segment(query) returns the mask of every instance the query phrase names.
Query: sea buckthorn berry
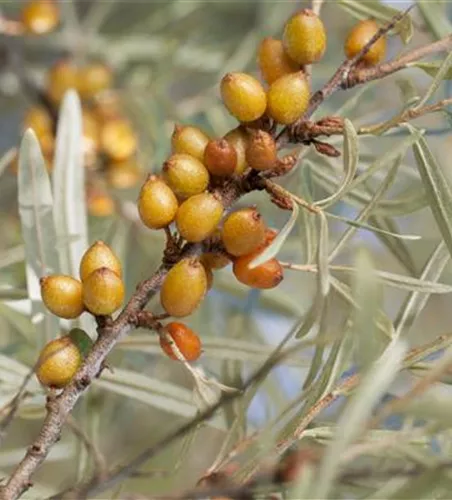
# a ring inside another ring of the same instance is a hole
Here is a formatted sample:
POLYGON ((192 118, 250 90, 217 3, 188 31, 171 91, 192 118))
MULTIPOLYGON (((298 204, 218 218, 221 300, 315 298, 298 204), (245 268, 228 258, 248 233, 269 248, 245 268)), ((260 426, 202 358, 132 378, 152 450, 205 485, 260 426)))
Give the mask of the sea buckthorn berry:
POLYGON ((263 244, 265 239, 265 225, 261 216, 255 208, 245 208, 232 213, 225 219, 222 229, 222 240, 225 247, 229 254, 237 257, 251 253, 263 244))
POLYGON ((122 115, 122 111, 121 100, 118 94, 112 90, 106 90, 101 93, 96 95, 93 99, 93 111, 97 119, 102 123, 120 118, 122 115))
POLYGON ((303 9, 292 16, 287 22, 284 29, 283 40, 284 46, 290 58, 301 65, 308 65, 319 61, 324 54, 326 47, 326 32, 322 21, 311 9, 303 9))
POLYGON ((224 137, 225 140, 235 148, 237 155, 237 164, 236 168, 235 173, 240 175, 245 170, 247 166, 246 161, 246 149, 248 144, 249 136, 248 132, 240 126, 234 129, 233 129, 227 133, 224 137))
POLYGON ((155 176, 149 176, 141 189, 138 201, 138 209, 141 220, 146 226, 152 229, 160 229, 169 225, 174 219, 178 210, 178 202, 174 193, 168 185, 162 180, 155 176))
POLYGON ((212 252, 207 252, 201 255, 201 261, 206 268, 213 269, 221 269, 227 266, 231 262, 228 256, 222 253, 212 252))
POLYGON ((200 129, 196 127, 180 125, 176 124, 171 138, 172 149, 173 153, 183 153, 191 155, 200 161, 203 161, 204 153, 205 148, 210 138, 200 129))
MULTIPOLYGON (((364 47, 377 32, 379 28, 377 23, 371 19, 363 20, 356 24, 349 33, 346 40, 344 49, 348 59, 355 57, 364 47)), ((386 50, 386 38, 382 36, 370 47, 369 51, 359 60, 367 66, 373 66, 379 63, 384 59, 386 50)))
POLYGON ((26 3, 26 5, 22 8, 21 17, 24 28, 27 32, 39 35, 45 34, 51 32, 58 25, 60 18, 59 9, 54 0, 33 0, 26 3))
POLYGON ((123 280, 113 271, 105 266, 91 273, 83 282, 83 301, 87 309, 94 315, 109 315, 116 311, 123 303, 125 292, 123 280))
POLYGON ((86 109, 83 109, 82 116, 83 149, 85 160, 85 165, 88 165, 94 162, 96 156, 100 148, 100 125, 94 113, 86 109))
POLYGON ((122 162, 115 162, 107 165, 106 178, 111 187, 117 189, 128 189, 137 185, 142 176, 142 172, 136 161, 133 158, 122 162))
POLYGON ((201 303, 207 291, 207 277, 204 267, 198 259, 194 258, 187 258, 180 261, 172 267, 165 278, 160 291, 160 302, 165 311, 171 316, 178 317, 182 317, 190 315, 201 303))
POLYGON ((185 199, 197 194, 201 193, 206 190, 209 182, 209 173, 203 163, 196 158, 188 154, 178 153, 173 155, 164 163, 162 171, 164 180, 176 195, 180 199, 185 199))
POLYGON ((294 123, 307 109, 309 104, 310 92, 308 84, 304 72, 300 72, 289 74, 282 77, 275 81, 270 87, 267 94, 268 98, 268 104, 267 113, 277 122, 286 125, 294 123))
POLYGON ((94 189, 89 189, 87 192, 87 208, 88 212, 91 216, 98 217, 108 217, 114 214, 116 210, 115 202, 110 195, 102 190, 94 189))
POLYGON ((111 69, 107 66, 99 62, 93 62, 80 68, 78 74, 78 82, 77 89, 82 99, 89 99, 93 97, 97 94, 107 89, 111 86, 113 79, 113 75, 111 69))
POLYGON ((40 279, 41 295, 44 303, 48 310, 59 317, 67 319, 74 319, 81 315, 84 310, 82 295, 82 283, 70 276, 64 275, 49 275, 40 279))
POLYGON ((258 51, 258 64, 263 78, 269 85, 280 77, 290 73, 295 72, 300 70, 300 65, 291 59, 285 50, 282 41, 270 37, 266 37, 260 43, 258 51))
POLYGON ((251 75, 244 73, 227 73, 221 81, 220 89, 223 102, 230 113, 238 120, 242 122, 251 122, 261 117, 265 112, 267 103, 265 92, 260 82, 251 75))
POLYGON ((68 334, 68 336, 77 347, 79 351, 83 358, 85 358, 91 349, 94 343, 93 341, 85 331, 79 328, 72 328, 68 334))
POLYGON ((47 94, 54 104, 59 105, 62 99, 67 90, 72 88, 76 90, 78 81, 78 68, 70 61, 63 60, 58 62, 52 67, 48 73, 47 86, 47 94))
POLYGON ((44 135, 52 134, 53 124, 52 119, 50 115, 47 110, 43 107, 37 106, 33 106, 27 111, 23 121, 23 129, 25 130, 29 128, 32 128, 38 138, 44 135))
POLYGON ((204 156, 204 163, 211 174, 217 176, 223 177, 232 175, 235 171, 237 167, 237 153, 233 145, 232 145, 225 139, 210 140, 205 149, 204 156))
POLYGON ((138 143, 136 134, 128 120, 120 118, 105 122, 101 130, 100 141, 101 147, 105 154, 115 161, 122 161, 131 157, 137 150, 138 143))
POLYGON ((265 238, 263 246, 266 247, 272 243, 278 234, 278 231, 272 228, 268 228, 268 226, 265 231, 265 238))
POLYGON ((36 372, 37 377, 41 384, 47 387, 60 389, 69 384, 79 368, 82 362, 82 356, 78 348, 69 336, 63 336, 47 343, 42 350, 37 361, 36 372))
POLYGON ((277 149, 276 144, 272 136, 268 133, 262 130, 258 130, 252 132, 246 151, 246 160, 248 165, 252 168, 260 171, 274 168, 278 159, 277 154, 277 149))
POLYGON ((84 254, 80 262, 79 271, 80 277, 83 283, 87 279, 90 274, 99 269, 104 267, 109 269, 114 272, 120 277, 122 276, 122 267, 118 258, 111 248, 107 244, 100 240, 98 240, 89 247, 84 254))
MULTIPOLYGON (((170 337, 186 360, 189 361, 195 361, 201 354, 201 342, 199 336, 192 330, 183 323, 175 322, 170 322, 163 328, 163 332, 170 337)), ((165 335, 160 335, 160 345, 162 349, 168 357, 174 360, 179 360, 173 351, 171 343, 165 338, 165 335)))
POLYGON ((177 212, 175 221, 180 235, 189 242, 200 242, 212 234, 220 221, 223 214, 223 205, 212 193, 202 193, 189 198, 181 204, 177 212))
POLYGON ((277 259, 273 258, 254 268, 250 269, 248 266, 250 262, 262 252, 265 247, 263 247, 249 254, 236 258, 233 264, 233 272, 238 281, 252 288, 265 289, 275 288, 283 279, 283 269, 277 259))

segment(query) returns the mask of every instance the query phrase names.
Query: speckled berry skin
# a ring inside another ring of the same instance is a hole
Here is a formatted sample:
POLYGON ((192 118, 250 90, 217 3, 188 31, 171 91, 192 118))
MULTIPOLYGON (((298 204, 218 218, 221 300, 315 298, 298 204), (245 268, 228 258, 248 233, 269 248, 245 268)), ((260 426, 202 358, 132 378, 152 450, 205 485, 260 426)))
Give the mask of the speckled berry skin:
POLYGON ((187 258, 181 260, 170 269, 163 282, 160 293, 160 299, 162 307, 170 316, 179 317, 187 316, 193 313, 199 306, 207 292, 207 277, 204 267, 198 259, 194 258, 187 258))
POLYGON ((165 181, 179 199, 183 200, 197 194, 201 193, 206 190, 209 183, 210 176, 208 171, 204 164, 196 158, 188 154, 180 153, 175 153, 163 164, 162 174, 165 181))
POLYGON ((64 275, 50 275, 40 279, 41 293, 43 301, 48 310, 59 317, 67 319, 74 319, 81 315, 84 310, 82 295, 82 283, 70 276, 64 275))
POLYGON ((80 262, 79 272, 82 282, 85 281, 92 272, 103 267, 110 269, 120 277, 122 276, 122 266, 119 259, 113 251, 107 244, 100 240, 98 240, 92 244, 84 254, 80 262))
MULTIPOLYGON (((377 23, 374 20, 370 19, 361 21, 354 26, 347 37, 344 48, 346 56, 350 59, 356 56, 377 32, 379 28, 377 23)), ((373 44, 369 50, 360 60, 361 63, 367 66, 373 66, 383 61, 386 51, 386 37, 381 37, 373 44)))
MULTIPOLYGON (((195 361, 201 354, 201 342, 199 336, 192 330, 184 324, 179 322, 170 322, 163 328, 164 332, 169 335, 187 362, 188 361, 195 361)), ((164 335, 160 335, 160 345, 162 349, 168 357, 174 360, 178 360, 177 356, 174 353, 170 342, 166 340, 164 335)))
POLYGON ((146 226, 152 229, 161 229, 169 225, 174 219, 178 210, 178 201, 175 194, 167 184, 161 179, 155 176, 150 176, 144 184, 141 189, 138 201, 138 209, 141 220, 146 226))
POLYGON ((291 73, 296 72, 300 70, 300 65, 290 58, 285 49, 282 41, 269 37, 265 37, 260 43, 258 51, 258 64, 262 77, 269 85, 282 76, 291 73))
POLYGON ((228 110, 235 118, 241 122, 250 122, 259 118, 265 113, 266 107, 266 95, 261 83, 257 79, 250 75, 245 73, 227 73, 223 78, 220 85, 221 95, 224 104, 228 110))
POLYGON ((103 267, 91 273, 83 282, 83 301, 86 307, 93 315, 110 315, 120 308, 124 300, 125 292, 124 285, 121 278, 109 268, 103 267))
POLYGON ((265 224, 259 212, 254 208, 245 208, 231 213, 224 221, 221 234, 223 243, 226 249, 229 254, 236 257, 248 254, 254 251, 264 243, 265 237, 265 224))
POLYGON ((210 138, 199 128, 191 126, 177 125, 176 123, 171 139, 171 144, 173 153, 182 153, 191 155, 200 161, 203 161, 204 153, 205 148, 210 138))

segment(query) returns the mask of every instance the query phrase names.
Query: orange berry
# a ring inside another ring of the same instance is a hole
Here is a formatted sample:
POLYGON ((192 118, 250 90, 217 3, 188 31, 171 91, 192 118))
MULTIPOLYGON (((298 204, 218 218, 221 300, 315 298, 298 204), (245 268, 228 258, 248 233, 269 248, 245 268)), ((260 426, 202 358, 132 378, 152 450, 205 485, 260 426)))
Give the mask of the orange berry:
POLYGON ((227 73, 222 79, 220 88, 223 102, 230 113, 238 120, 242 122, 250 122, 259 118, 265 113, 266 107, 266 94, 260 82, 251 75, 244 73, 227 73))
POLYGON ((274 229, 270 228, 267 227, 265 231, 265 237, 264 246, 266 247, 272 243, 278 234, 278 231, 274 229))
POLYGON ((228 253, 236 257, 251 253, 264 243, 265 237, 265 225, 261 216, 255 208, 245 208, 232 213, 224 220, 222 231, 222 241, 228 253))
POLYGON ((272 136, 268 133, 262 130, 258 130, 252 132, 246 151, 246 161, 251 168, 261 171, 271 169, 274 167, 278 159, 277 154, 277 149, 276 144, 272 136))
POLYGON ((23 121, 23 131, 29 128, 33 129, 38 138, 44 135, 48 135, 52 134, 53 126, 53 122, 51 117, 48 111, 44 107, 38 106, 33 106, 27 110, 26 114, 23 121))
POLYGON ((98 217, 107 217, 112 215, 115 213, 116 209, 114 201, 107 193, 101 190, 95 189, 89 189, 87 192, 87 208, 88 212, 91 216, 98 217))
POLYGON ((26 3, 26 4, 22 9, 21 16, 22 22, 26 31, 33 34, 40 35, 48 33, 55 29, 60 20, 59 9, 55 2, 51 0, 33 0, 26 3))
POLYGON ((220 221, 223 214, 223 204, 211 193, 202 193, 189 198, 181 204, 177 212, 175 221, 179 232, 181 236, 190 242, 199 242, 205 239, 213 233, 220 221))
MULTIPOLYGON (((181 353, 187 361, 195 361, 201 354, 201 342, 197 334, 183 323, 175 322, 166 324, 163 330, 171 339, 174 342, 181 353)), ((177 356, 174 353, 170 342, 165 337, 165 335, 160 335, 160 346, 167 356, 174 360, 178 360, 177 356)))
POLYGON ((116 311, 120 307, 123 302, 125 294, 124 284, 119 276, 113 271, 107 267, 103 267, 94 271, 87 277, 83 283, 83 301, 87 309, 94 315, 109 315, 116 311))
POLYGON ((78 82, 77 89, 82 99, 89 99, 101 92, 108 89, 111 85, 113 80, 113 75, 111 69, 107 66, 99 62, 93 62, 80 68, 78 74, 78 82))
POLYGON ((260 43, 258 51, 258 63, 263 78, 269 85, 280 77, 293 72, 299 71, 300 65, 298 64, 289 57, 284 48, 282 41, 270 37, 266 37, 260 43))
POLYGON ((210 138, 200 129, 196 127, 180 125, 176 124, 171 138, 172 151, 175 153, 183 153, 191 155, 200 161, 203 161, 204 154, 204 150, 210 138))
POLYGON ((237 153, 233 145, 232 145, 225 139, 216 139, 208 142, 204 152, 204 163, 211 174, 220 177, 233 175, 237 167, 237 153))
POLYGON ((236 151, 237 155, 237 164, 236 168, 235 173, 240 175, 245 170, 247 166, 246 161, 246 149, 248 144, 249 136, 247 132, 240 126, 234 129, 233 129, 227 133, 223 138, 228 141, 229 144, 233 146, 236 151))
POLYGON ((277 122, 286 125, 292 124, 299 118, 300 118, 307 109, 309 104, 310 92, 308 84, 304 72, 300 72, 289 74, 282 77, 275 81, 270 87, 267 94, 268 98, 268 104, 267 113, 277 122))
POLYGON ((69 336, 64 336, 48 342, 42 350, 37 361, 36 373, 37 377, 41 384, 47 387, 60 389, 68 385, 81 365, 82 361, 82 356, 79 349, 69 336))
POLYGON ((104 124, 101 130, 100 141, 101 147, 105 154, 115 161, 122 161, 127 159, 134 155, 138 147, 138 143, 136 134, 128 120, 119 118, 108 121, 104 124))
POLYGON ((63 60, 56 63, 49 71, 47 77, 47 94, 54 104, 59 105, 66 92, 71 88, 76 89, 78 81, 78 68, 70 61, 63 60))
POLYGON ((233 264, 233 272, 238 281, 252 288, 265 289, 275 288, 283 279, 283 269, 277 259, 273 258, 254 268, 250 269, 248 266, 250 262, 262 252, 265 247, 263 247, 251 253, 237 258, 233 264))
POLYGON ((196 158, 190 155, 182 153, 178 153, 173 155, 164 163, 162 171, 163 178, 179 199, 185 199, 196 194, 202 193, 207 188, 209 181, 209 173, 203 163, 196 158))
POLYGON ((146 226, 152 229, 161 229, 172 223, 178 210, 178 202, 174 193, 166 183, 158 177, 152 175, 148 177, 141 189, 138 201, 138 209, 141 220, 146 226))
POLYGON ((82 283, 70 276, 64 275, 51 275, 40 278, 41 295, 45 306, 54 314, 59 317, 67 319, 74 319, 81 315, 84 310, 82 295, 82 283))
POLYGON ((106 90, 101 93, 96 95, 93 99, 93 111, 96 117, 99 121, 103 123, 116 119, 121 118, 122 114, 122 110, 121 101, 117 93, 111 90, 106 90))
POLYGON ((221 253, 213 252, 207 252, 201 255, 201 261, 206 268, 213 269, 220 269, 225 267, 231 262, 229 258, 225 254, 221 253))
POLYGON ((79 271, 80 277, 83 283, 87 279, 90 274, 99 269, 104 267, 109 269, 114 272, 120 277, 122 276, 122 266, 120 261, 114 252, 107 244, 100 240, 93 243, 85 252, 80 262, 79 271))
MULTIPOLYGON (((355 57, 364 47, 377 32, 379 28, 376 22, 372 19, 363 20, 356 24, 349 33, 346 40, 344 49, 348 59, 355 57)), ((367 53, 360 60, 367 66, 373 66, 379 63, 384 59, 386 51, 386 38, 383 36, 378 39, 371 47, 367 53)))
POLYGON ((327 38, 323 23, 319 17, 310 9, 303 9, 292 16, 285 25, 283 39, 284 46, 290 58, 301 65, 311 64, 317 62, 323 57, 326 47, 327 38))
POLYGON ((109 184, 116 189, 129 189, 137 185, 142 176, 142 171, 134 159, 130 159, 124 161, 111 163, 107 165, 106 177, 109 184))
POLYGON ((85 166, 93 163, 100 148, 100 125, 95 115, 92 111, 83 108, 82 115, 83 150, 84 152, 85 166))
POLYGON ((171 316, 178 317, 182 317, 190 315, 201 303, 207 291, 207 277, 204 267, 198 259, 194 258, 187 258, 181 260, 170 269, 163 282, 160 293, 160 302, 165 311, 171 316))

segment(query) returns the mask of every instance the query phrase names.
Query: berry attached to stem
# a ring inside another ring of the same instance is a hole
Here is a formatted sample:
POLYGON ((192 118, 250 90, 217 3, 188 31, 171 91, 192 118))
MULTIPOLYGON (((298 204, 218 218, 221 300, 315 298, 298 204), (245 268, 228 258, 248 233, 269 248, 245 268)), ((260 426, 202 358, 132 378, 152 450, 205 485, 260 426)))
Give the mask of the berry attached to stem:
POLYGON ((52 275, 41 278, 40 282, 42 299, 47 309, 57 316, 66 319, 74 319, 81 315, 84 310, 84 306, 82 298, 82 283, 70 276, 64 275, 52 275))
POLYGON ((196 158, 190 155, 182 153, 173 154, 164 164, 162 170, 163 174, 163 178, 179 199, 185 199, 189 197, 203 192, 207 188, 209 181, 209 173, 204 165, 196 158))
POLYGON ((138 209, 141 220, 146 226, 152 229, 161 229, 169 225, 175 218, 178 208, 178 201, 172 189, 162 180, 155 176, 150 176, 143 185, 140 192, 138 203, 138 209))
POLYGON ((123 302, 125 294, 124 285, 121 278, 113 271, 105 267, 96 270, 89 275, 83 283, 83 301, 87 309, 94 315, 109 315, 116 311, 120 307, 123 302))
POLYGON ((171 139, 172 149, 173 153, 183 153, 191 155, 200 161, 203 161, 204 153, 205 148, 210 138, 200 129, 196 127, 179 125, 176 124, 171 139))
POLYGON ((187 362, 188 361, 195 361, 201 354, 201 342, 197 334, 183 323, 175 322, 171 322, 164 327, 161 335, 160 336, 160 345, 162 349, 168 357, 174 360, 178 360, 178 358, 174 352, 172 347, 172 343, 167 340, 165 336, 169 336, 187 362))
POLYGON ((222 230, 222 241, 228 253, 237 257, 251 253, 263 244, 265 239, 265 225, 261 216, 255 208, 245 208, 232 213, 225 219, 222 230))
POLYGON ((233 174, 237 167, 237 153, 234 147, 225 139, 217 139, 209 141, 205 149, 204 156, 204 163, 211 174, 216 176, 223 177, 229 176, 233 174))
POLYGON ((103 267, 110 269, 120 277, 122 276, 122 267, 118 258, 110 247, 102 241, 98 240, 90 246, 83 256, 80 263, 79 271, 82 282, 86 280, 91 273, 103 267))
POLYGON ((266 37, 260 43, 258 51, 258 64, 263 78, 269 85, 282 76, 291 73, 296 72, 300 70, 300 65, 290 58, 285 49, 281 40, 274 39, 270 37, 266 37))
MULTIPOLYGON (((377 32, 379 28, 376 22, 372 18, 367 20, 362 20, 353 27, 347 37, 344 48, 347 58, 351 59, 358 54, 377 32)), ((366 66, 373 66, 379 64, 384 59, 386 51, 386 37, 381 37, 370 47, 369 51, 359 60, 366 66)))

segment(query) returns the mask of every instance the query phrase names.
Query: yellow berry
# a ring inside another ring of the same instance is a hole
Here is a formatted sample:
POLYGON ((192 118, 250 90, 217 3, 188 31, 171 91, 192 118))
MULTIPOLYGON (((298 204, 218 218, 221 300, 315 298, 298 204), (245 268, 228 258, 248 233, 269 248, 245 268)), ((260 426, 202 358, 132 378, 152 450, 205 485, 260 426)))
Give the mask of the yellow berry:
POLYGON ((50 70, 47 77, 47 93, 49 97, 55 105, 59 105, 64 95, 68 89, 76 89, 78 81, 78 68, 70 61, 63 60, 56 63, 50 70))
POLYGON ((112 215, 115 213, 116 207, 114 201, 109 194, 102 189, 95 188, 89 187, 87 190, 87 208, 88 212, 91 216, 98 217, 107 217, 112 215))
POLYGON ((308 84, 304 72, 300 72, 289 74, 282 77, 275 81, 270 87, 267 94, 268 100, 268 104, 267 113, 277 122, 286 125, 292 124, 299 118, 300 118, 307 109, 309 104, 310 92, 308 84))
POLYGON ((258 64, 263 78, 269 85, 280 77, 293 72, 299 71, 300 65, 298 64, 290 58, 284 48, 282 41, 270 37, 266 37, 260 42, 258 53, 258 64))
POLYGON ((127 159, 134 155, 137 149, 138 143, 136 134, 128 120, 120 118, 116 118, 106 122, 102 127, 100 137, 101 148, 108 157, 115 161, 122 161, 127 159))
POLYGON ((106 177, 109 184, 116 189, 128 189, 137 185, 142 176, 142 172, 136 161, 132 159, 111 163, 107 165, 106 177))
POLYGON ((238 120, 242 122, 251 122, 261 117, 265 112, 267 103, 265 92, 260 82, 251 75, 244 73, 228 73, 222 78, 220 89, 223 102, 230 113, 238 120))
POLYGON ((83 256, 80 263, 79 270, 80 277, 83 283, 87 279, 90 274, 101 268, 108 268, 120 277, 122 276, 122 268, 121 263, 116 255, 113 251, 107 244, 100 240, 98 240, 91 245, 86 251, 83 256))
POLYGON ((319 61, 324 54, 326 47, 326 32, 322 21, 311 9, 303 9, 292 16, 287 22, 284 29, 283 41, 285 49, 291 59, 302 65, 308 65, 319 61))
POLYGON ((275 288, 283 279, 283 269, 277 259, 273 258, 254 268, 250 269, 248 266, 250 262, 262 252, 263 248, 261 248, 251 253, 240 257, 238 257, 233 264, 233 272, 238 281, 252 288, 265 289, 275 288))
POLYGON ((271 169, 274 167, 278 159, 277 154, 277 149, 276 144, 272 136, 268 133, 262 130, 258 130, 252 132, 246 151, 246 160, 248 165, 252 168, 259 171, 271 169))
POLYGON ((198 259, 194 258, 187 258, 181 260, 170 269, 161 287, 160 296, 161 305, 170 316, 181 317, 190 315, 201 303, 207 291, 207 277, 204 267, 198 259))
MULTIPOLYGON (((345 44, 345 52, 348 59, 355 57, 364 47, 377 32, 379 28, 376 22, 371 19, 366 20, 362 20, 354 26, 348 35, 345 44)), ((379 63, 384 59, 386 51, 386 38, 383 36, 378 39, 370 48, 368 52, 359 60, 367 66, 373 66, 379 63)))
POLYGON ((204 154, 204 150, 210 138, 200 129, 196 127, 179 125, 176 124, 171 139, 172 151, 175 153, 183 153, 191 155, 200 161, 203 161, 204 154))
POLYGON ((138 209, 141 220, 146 226, 152 229, 160 229, 169 225, 175 218, 178 208, 178 202, 174 193, 168 185, 162 180, 155 176, 149 176, 141 189, 138 201, 138 209))
POLYGON ((81 365, 82 361, 82 356, 78 348, 68 335, 53 340, 46 344, 42 350, 37 361, 36 372, 37 377, 41 384, 47 387, 60 389, 68 385, 81 365))
POLYGON ((235 171, 237 167, 237 153, 233 145, 232 145, 225 139, 217 139, 215 140, 211 140, 207 145, 204 152, 204 163, 211 174, 217 176, 223 177, 232 175, 235 171))
MULTIPOLYGON (((176 345, 178 349, 187 361, 193 361, 199 358, 201 354, 201 342, 197 334, 183 323, 175 322, 166 324, 163 330, 171 339, 176 345)), ((178 360, 177 356, 174 353, 170 342, 166 340, 165 335, 160 335, 160 346, 167 356, 174 360, 178 360)))
POLYGON ((52 134, 53 126, 53 122, 51 117, 48 111, 44 107, 38 106, 33 106, 27 111, 23 121, 23 129, 25 130, 29 128, 32 128, 38 137, 48 134, 52 134))
POLYGON ((101 93, 96 95, 93 99, 93 111, 97 119, 102 123, 121 118, 122 114, 122 110, 121 101, 118 94, 111 90, 106 90, 101 93))
POLYGON ((229 144, 233 146, 236 151, 237 157, 237 164, 236 168, 235 173, 240 175, 245 170, 247 166, 246 161, 246 149, 248 144, 249 136, 247 132, 240 126, 234 129, 233 129, 227 133, 223 138, 228 141, 229 144))
POLYGON ((45 306, 54 314, 59 317, 67 319, 74 319, 81 315, 84 309, 82 297, 82 283, 70 276, 64 275, 50 275, 40 279, 41 295, 45 306))
POLYGON ((78 74, 78 82, 77 89, 82 99, 89 99, 93 97, 97 94, 107 89, 111 86, 113 79, 113 75, 111 69, 107 66, 99 62, 93 62, 80 68, 78 74))
POLYGON ((109 315, 116 311, 120 307, 124 300, 125 292, 123 280, 113 271, 105 266, 92 272, 83 282, 83 301, 87 309, 94 315, 109 315))
POLYGON ((177 212, 175 221, 180 235, 189 242, 200 242, 212 234, 220 221, 223 214, 223 204, 211 193, 202 193, 189 198, 181 204, 177 212))
POLYGON ((188 154, 180 153, 175 153, 164 163, 162 171, 163 173, 163 178, 168 185, 179 199, 185 199, 196 194, 202 193, 207 188, 209 181, 209 173, 203 163, 196 158, 188 154))
POLYGON ((231 262, 228 256, 223 253, 211 252, 207 252, 201 255, 201 261, 206 268, 213 269, 220 269, 225 267, 231 262))
POLYGON ((262 218, 258 211, 254 208, 245 208, 232 213, 225 219, 222 230, 222 241, 228 253, 234 256, 239 256, 248 254, 254 251, 264 243, 266 227, 262 218))
POLYGON ((21 14, 22 22, 26 31, 33 34, 41 35, 51 32, 58 25, 60 18, 59 9, 54 0, 31 0, 26 3, 22 10, 21 14))

